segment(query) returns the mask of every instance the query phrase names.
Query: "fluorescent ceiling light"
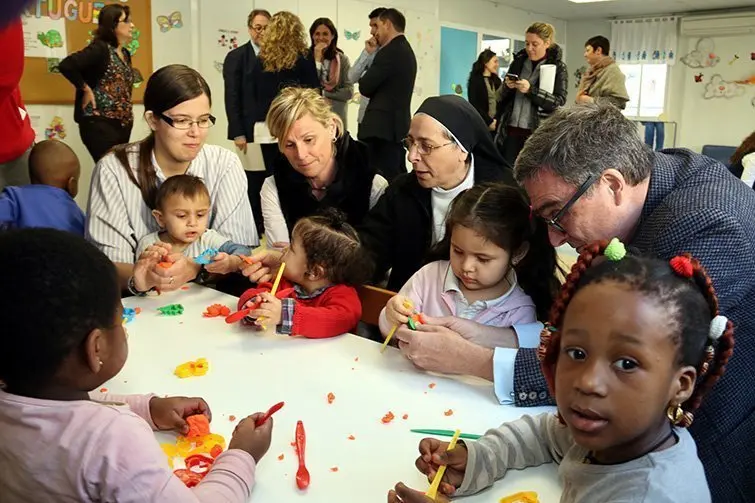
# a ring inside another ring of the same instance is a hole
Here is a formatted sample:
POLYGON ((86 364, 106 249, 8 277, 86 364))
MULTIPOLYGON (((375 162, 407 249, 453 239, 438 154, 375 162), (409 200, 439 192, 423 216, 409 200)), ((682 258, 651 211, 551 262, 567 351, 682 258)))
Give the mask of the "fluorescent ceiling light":
POLYGON ((612 0, 567 0, 573 3, 595 3, 599 2, 614 1, 612 0))

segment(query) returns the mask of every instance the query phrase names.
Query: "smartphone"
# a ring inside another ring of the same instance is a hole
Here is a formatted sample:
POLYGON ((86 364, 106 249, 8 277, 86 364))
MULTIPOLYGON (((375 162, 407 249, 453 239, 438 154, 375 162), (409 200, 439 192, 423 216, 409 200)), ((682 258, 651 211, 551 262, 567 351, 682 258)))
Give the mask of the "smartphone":
POLYGON ((504 78, 505 80, 507 79, 513 81, 518 81, 519 79, 519 75, 511 73, 507 73, 504 78))

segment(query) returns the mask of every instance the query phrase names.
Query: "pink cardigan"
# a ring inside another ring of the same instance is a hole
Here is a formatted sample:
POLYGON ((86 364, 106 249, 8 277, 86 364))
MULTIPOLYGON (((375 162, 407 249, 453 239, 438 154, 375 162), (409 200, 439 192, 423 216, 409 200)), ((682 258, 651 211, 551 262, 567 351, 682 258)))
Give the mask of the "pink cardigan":
MULTIPOLYGON (((414 274, 401 289, 399 293, 411 299, 417 311, 432 317, 457 316, 456 308, 455 293, 451 291, 445 291, 444 284, 450 265, 450 261, 437 261, 426 265, 414 274)), ((531 298, 514 281, 514 286, 508 291, 504 300, 478 313, 472 320, 480 324, 499 327, 510 327, 516 324, 532 323, 537 321, 535 305, 531 298)), ((385 335, 392 328, 387 321, 384 308, 380 314, 379 323, 381 332, 385 335)))

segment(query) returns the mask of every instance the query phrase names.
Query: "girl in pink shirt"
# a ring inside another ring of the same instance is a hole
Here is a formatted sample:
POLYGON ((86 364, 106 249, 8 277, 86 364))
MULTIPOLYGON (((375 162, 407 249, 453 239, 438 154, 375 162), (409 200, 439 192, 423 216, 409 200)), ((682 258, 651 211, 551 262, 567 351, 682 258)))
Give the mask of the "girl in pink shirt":
POLYGON ((169 470, 165 456, 154 439, 153 430, 189 431, 185 418, 199 413, 212 417, 208 405, 200 398, 175 397, 162 399, 153 395, 114 396, 91 392, 120 372, 128 355, 127 339, 122 322, 122 307, 116 269, 109 259, 81 237, 51 229, 28 229, 0 233, 0 261, 4 286, 0 291, 0 347, 0 475, 0 498, 4 503, 53 501, 58 502, 247 502, 250 496, 257 462, 266 452, 271 442, 272 420, 255 428, 256 414, 239 422, 226 452, 219 455, 203 481, 190 490, 169 470))
POLYGON ((380 329, 385 337, 394 325, 405 325, 414 312, 434 317, 455 316, 475 321, 482 324, 503 327, 535 322, 538 318, 545 319, 559 287, 556 252, 548 239, 546 224, 533 216, 530 205, 520 190, 503 184, 481 184, 462 192, 451 204, 446 220, 445 235, 430 255, 443 259, 429 263, 413 275, 396 296, 390 299, 380 316, 380 329))

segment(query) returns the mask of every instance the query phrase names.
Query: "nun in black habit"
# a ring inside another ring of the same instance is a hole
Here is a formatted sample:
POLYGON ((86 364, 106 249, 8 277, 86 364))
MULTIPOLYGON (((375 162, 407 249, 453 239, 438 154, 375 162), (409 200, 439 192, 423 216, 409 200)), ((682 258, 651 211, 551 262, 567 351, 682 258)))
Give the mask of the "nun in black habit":
POLYGON ((461 97, 454 95, 426 98, 412 119, 408 136, 403 141, 413 171, 395 178, 377 203, 367 215, 358 229, 364 245, 370 251, 380 275, 391 270, 387 288, 396 292, 425 263, 429 249, 443 237, 446 212, 452 200, 460 193, 478 183, 499 182, 516 187, 511 168, 500 155, 493 142, 486 125, 475 108, 461 97))

